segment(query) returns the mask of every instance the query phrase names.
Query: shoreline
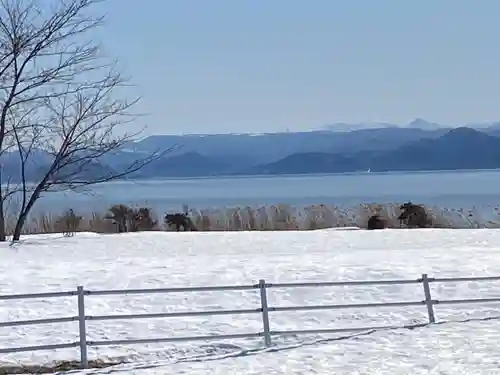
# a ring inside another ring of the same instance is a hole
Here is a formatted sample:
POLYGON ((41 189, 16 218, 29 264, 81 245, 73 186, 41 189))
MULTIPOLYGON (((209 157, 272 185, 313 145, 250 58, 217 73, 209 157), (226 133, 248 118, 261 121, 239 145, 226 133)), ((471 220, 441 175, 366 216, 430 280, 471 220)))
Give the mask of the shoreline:
MULTIPOLYGON (((328 204, 305 205, 301 206, 286 204, 198 209, 185 205, 192 220, 199 231, 279 231, 296 230, 303 231, 319 229, 353 227, 366 228, 368 218, 373 215, 378 214, 387 219, 389 228, 401 228, 397 218, 400 212, 399 207, 403 202, 378 203, 343 206, 328 204)), ((465 229, 500 228, 500 206, 493 206, 467 209, 461 208, 423 205, 433 220, 433 228, 465 229)), ((35 234, 58 233, 65 231, 60 225, 64 214, 60 212, 55 213, 49 212, 31 214, 22 234, 35 234)), ((108 211, 104 209, 98 212, 83 213, 75 209, 75 214, 82 218, 75 232, 116 233, 117 229, 111 220, 104 218, 108 211)), ((165 212, 146 206, 135 205, 127 207, 134 209, 145 207, 150 209, 152 219, 157 222, 153 227, 146 229, 154 231, 172 231, 164 223, 165 212)), ((7 232, 10 233, 15 222, 13 216, 7 215, 7 232)))

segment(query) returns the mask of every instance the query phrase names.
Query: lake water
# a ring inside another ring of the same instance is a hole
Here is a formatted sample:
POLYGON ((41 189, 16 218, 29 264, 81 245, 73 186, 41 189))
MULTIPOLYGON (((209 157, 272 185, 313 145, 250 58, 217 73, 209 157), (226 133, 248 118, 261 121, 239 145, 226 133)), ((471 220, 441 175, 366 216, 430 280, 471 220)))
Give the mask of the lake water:
POLYGON ((89 193, 49 193, 34 206, 36 211, 59 211, 70 208, 80 211, 104 211, 112 204, 119 203, 152 207, 159 212, 170 210, 180 210, 184 204, 199 209, 249 205, 256 206, 284 203, 299 206, 314 204, 333 204, 343 206, 355 205, 361 203, 379 203, 409 201, 446 207, 491 207, 500 203, 500 170, 492 171, 470 171, 399 173, 372 173, 325 175, 213 178, 193 178, 139 181, 118 181, 97 186, 89 193))

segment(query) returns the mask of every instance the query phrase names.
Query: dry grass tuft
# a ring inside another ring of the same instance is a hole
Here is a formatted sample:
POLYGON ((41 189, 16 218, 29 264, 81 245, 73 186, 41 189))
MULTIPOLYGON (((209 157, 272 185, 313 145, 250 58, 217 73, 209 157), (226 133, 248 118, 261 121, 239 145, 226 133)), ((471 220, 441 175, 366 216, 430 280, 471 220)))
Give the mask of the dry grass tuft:
MULTIPOLYGON (((386 219, 390 228, 400 228, 397 218, 400 213, 399 207, 400 203, 392 204, 363 204, 353 207, 343 207, 320 204, 299 208, 284 204, 255 207, 236 207, 206 210, 190 209, 190 217, 199 231, 266 231, 311 230, 338 227, 355 227, 366 228, 369 216, 377 214, 386 219)), ((492 208, 493 214, 499 220, 483 220, 477 210, 450 209, 433 207, 425 207, 433 221, 433 227, 442 228, 500 228, 500 211, 498 207, 492 208)), ((118 226, 115 221, 109 218, 109 212, 94 212, 86 215, 81 213, 75 214, 78 220, 75 226, 74 232, 119 233, 118 226)), ((52 213, 44 213, 29 219, 22 234, 58 233, 65 232, 68 221, 67 212, 57 216, 52 213)), ((129 225, 129 231, 170 231, 175 230, 165 226, 163 220, 159 219, 164 214, 158 215, 150 209, 142 208, 130 208, 129 225)), ((7 232, 12 233, 15 222, 13 217, 7 217, 7 232)))

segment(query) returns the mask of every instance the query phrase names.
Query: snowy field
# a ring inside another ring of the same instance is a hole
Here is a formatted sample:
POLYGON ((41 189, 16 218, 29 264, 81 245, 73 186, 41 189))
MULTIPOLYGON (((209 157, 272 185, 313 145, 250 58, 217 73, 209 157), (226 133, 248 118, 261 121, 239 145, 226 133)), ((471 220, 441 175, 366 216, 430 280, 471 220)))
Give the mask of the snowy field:
MULTIPOLYGON (((75 290, 78 284, 88 289, 108 289, 247 284, 253 284, 263 277, 267 282, 417 279, 423 272, 435 277, 500 275, 500 229, 446 230, 429 229, 369 231, 324 230, 308 232, 251 232, 167 233, 163 232, 114 235, 79 234, 71 239, 59 235, 26 237, 20 245, 0 247, 0 294, 75 290)), ((487 374, 498 374, 500 369, 500 315, 500 304, 435 306, 438 325, 412 329, 385 330, 351 335, 307 335, 273 338, 273 348, 265 349, 261 338, 223 341, 89 348, 89 358, 122 358, 131 362, 111 369, 92 370, 87 373, 160 374, 487 374)), ((122 339, 262 332, 261 315, 252 315, 87 322, 88 340, 122 339)), ((257 308, 261 304, 257 290, 250 291, 111 296, 87 296, 86 314, 96 315, 248 308, 257 308)), ((426 323, 427 315, 424 305, 413 307, 270 313, 271 330, 336 328, 426 323)), ((270 306, 361 303, 389 301, 419 301, 424 298, 421 284, 409 285, 283 289, 269 289, 268 294, 270 306)), ((0 328, 0 348, 8 347, 77 341, 78 324, 73 322, 53 325, 0 328)), ((76 316, 76 297, 54 299, 18 301, 0 301, 0 321, 69 316, 76 316)), ((466 283, 431 284, 434 299, 500 297, 500 282, 466 283)), ((77 349, 1 355, 1 364, 26 363, 44 363, 80 358, 77 349)))

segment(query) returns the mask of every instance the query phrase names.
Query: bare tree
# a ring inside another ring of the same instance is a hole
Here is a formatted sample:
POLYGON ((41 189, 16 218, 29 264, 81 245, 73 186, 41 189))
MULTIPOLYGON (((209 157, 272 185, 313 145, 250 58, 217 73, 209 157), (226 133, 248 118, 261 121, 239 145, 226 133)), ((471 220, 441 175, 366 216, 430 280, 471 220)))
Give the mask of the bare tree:
MULTIPOLYGON (((29 213, 38 199, 46 192, 74 189, 121 178, 137 171, 170 150, 159 151, 115 168, 107 167, 107 158, 120 152, 127 143, 140 133, 128 134, 123 131, 123 125, 137 119, 130 110, 138 100, 115 99, 123 94, 126 81, 116 68, 116 63, 110 63, 101 56, 101 49, 98 43, 91 41, 96 35, 88 35, 102 24, 103 17, 92 15, 93 6, 102 0, 0 0, 0 154, 13 144, 19 156, 21 202, 13 235, 13 241, 18 240, 29 213)), ((4 200, 0 199, 0 241, 5 240, 4 200)), ((1 185, 5 180, 0 180, 0 197, 5 196, 1 185)), ((0 178, 4 176, 0 165, 0 178)))

